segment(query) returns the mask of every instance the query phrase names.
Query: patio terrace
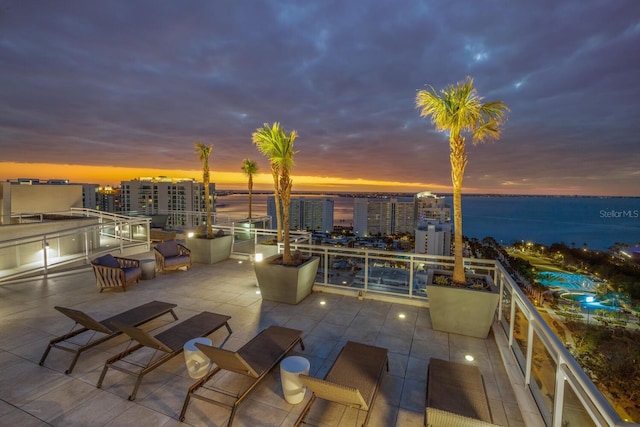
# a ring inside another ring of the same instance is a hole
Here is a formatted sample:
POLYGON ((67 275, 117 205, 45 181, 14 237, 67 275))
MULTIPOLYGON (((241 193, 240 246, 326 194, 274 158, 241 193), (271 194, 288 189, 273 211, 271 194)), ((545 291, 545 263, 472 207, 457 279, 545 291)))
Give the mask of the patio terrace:
MULTIPOLYGON (((113 289, 98 294, 92 269, 85 267, 69 272, 12 281, 0 286, 0 425, 43 426, 112 426, 135 425, 172 426, 225 425, 229 410, 197 401, 191 401, 184 424, 178 418, 188 387, 196 381, 188 377, 183 356, 179 355, 144 378, 135 401, 126 400, 133 387, 134 378, 110 369, 100 390, 95 386, 106 359, 124 349, 129 339, 121 336, 91 349, 80 358, 72 374, 64 375, 72 355, 53 349, 43 366, 37 365, 50 339, 69 331, 73 322, 53 309, 55 305, 76 308, 102 319, 148 301, 157 300, 176 303, 179 321, 204 310, 231 316, 230 325, 233 332, 223 348, 235 350, 268 325, 282 325, 303 330, 304 352, 297 346, 292 353, 310 359, 312 376, 323 376, 346 341, 351 340, 388 348, 390 371, 386 373, 374 404, 370 426, 422 426, 425 401, 425 387, 428 359, 433 357, 473 364, 479 367, 484 377, 494 422, 504 426, 541 425, 538 413, 518 406, 514 393, 524 393, 523 384, 512 384, 494 337, 482 340, 432 330, 427 308, 392 301, 365 299, 325 292, 316 292, 296 306, 263 301, 257 291, 255 275, 249 262, 230 259, 214 265, 194 264, 190 270, 173 272, 133 285, 125 292, 113 289), (467 353, 474 356, 474 362, 465 362, 467 353)), ((239 407, 233 426, 291 426, 310 397, 308 391, 302 404, 291 405, 284 400, 280 386, 280 375, 276 367, 239 407)), ((311 418, 321 426, 354 426, 355 411, 332 405, 316 405, 311 418)), ((154 334, 167 327, 173 319, 166 315, 143 326, 154 334)), ((221 345, 227 331, 219 330, 211 335, 214 345, 221 345)), ((147 253, 136 258, 153 258, 147 253)))

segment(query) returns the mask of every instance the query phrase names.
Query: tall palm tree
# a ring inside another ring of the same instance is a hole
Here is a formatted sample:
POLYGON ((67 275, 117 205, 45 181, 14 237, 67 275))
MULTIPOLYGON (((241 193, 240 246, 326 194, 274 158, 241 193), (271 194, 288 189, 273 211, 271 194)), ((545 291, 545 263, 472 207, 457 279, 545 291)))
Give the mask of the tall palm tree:
POLYGON ((293 265, 290 248, 289 235, 290 222, 289 213, 292 182, 290 174, 291 170, 294 165, 294 142, 298 133, 294 130, 287 134, 286 130, 280 126, 279 122, 274 122, 272 126, 266 123, 252 134, 252 140, 259 151, 269 159, 274 180, 274 188, 279 241, 283 241, 283 265, 293 265))
POLYGON ((252 199, 253 179, 253 175, 257 173, 258 167, 255 161, 250 159, 244 159, 243 164, 241 168, 248 177, 249 204, 248 214, 248 218, 251 219, 252 217, 252 199))
POLYGON ((432 123, 437 131, 447 132, 449 136, 451 172, 453 188, 454 220, 454 265, 453 280, 456 284, 463 285, 466 281, 463 260, 462 216, 461 196, 464 173, 467 165, 467 159, 465 143, 466 135, 471 135, 473 145, 493 139, 498 140, 509 108, 501 101, 492 101, 483 103, 483 98, 478 95, 471 77, 467 77, 464 81, 459 82, 455 85, 450 85, 438 92, 431 85, 429 90, 419 90, 416 96, 415 103, 420 112, 420 117, 430 117, 432 123))
POLYGON ((209 191, 210 182, 209 159, 213 146, 207 146, 199 142, 194 142, 195 151, 199 158, 203 163, 203 183, 206 205, 206 234, 207 238, 213 238, 211 203, 209 191))

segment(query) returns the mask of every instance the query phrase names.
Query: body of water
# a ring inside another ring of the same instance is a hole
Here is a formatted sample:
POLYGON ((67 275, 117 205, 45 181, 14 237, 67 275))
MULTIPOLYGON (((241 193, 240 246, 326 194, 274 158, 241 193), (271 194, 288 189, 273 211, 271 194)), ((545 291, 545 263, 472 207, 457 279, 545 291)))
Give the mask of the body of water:
MULTIPOLYGON (((481 239, 490 235, 503 245, 509 245, 515 241, 529 241, 546 245, 563 242, 569 246, 584 247, 591 249, 606 250, 617 242, 633 246, 640 243, 640 198, 616 197, 566 197, 544 196, 492 196, 464 195, 463 200, 463 229, 466 236, 481 239)), ((217 212, 220 217, 243 218, 248 215, 248 195, 231 195, 217 197, 217 212)), ((297 194, 293 197, 330 197, 334 199, 334 225, 353 225, 353 198, 349 197, 309 195, 297 194)), ((268 195, 259 194, 253 196, 253 216, 266 215, 266 202, 268 195)), ((445 196, 446 203, 450 205, 452 201, 451 196, 445 196)))

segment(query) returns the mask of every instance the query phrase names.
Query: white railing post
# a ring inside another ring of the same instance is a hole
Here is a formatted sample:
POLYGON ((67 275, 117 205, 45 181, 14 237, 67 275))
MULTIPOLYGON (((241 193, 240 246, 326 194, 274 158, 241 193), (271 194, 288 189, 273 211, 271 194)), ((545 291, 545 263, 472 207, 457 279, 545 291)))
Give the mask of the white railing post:
POLYGON ((47 239, 45 234, 43 237, 42 249, 43 247, 43 272, 45 276, 48 274, 48 253, 47 249, 48 245, 47 239))

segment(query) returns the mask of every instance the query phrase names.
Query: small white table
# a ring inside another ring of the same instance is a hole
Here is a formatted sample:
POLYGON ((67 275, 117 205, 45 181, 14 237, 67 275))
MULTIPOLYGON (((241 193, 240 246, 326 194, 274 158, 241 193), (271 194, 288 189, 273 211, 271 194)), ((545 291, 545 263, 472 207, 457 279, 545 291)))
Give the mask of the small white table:
POLYGON ((308 375, 310 368, 310 363, 306 358, 299 356, 291 356, 282 360, 280 364, 281 380, 283 392, 286 401, 291 404, 299 404, 304 398, 306 388, 299 378, 300 374, 308 375))
POLYGON ((184 355, 188 373, 191 378, 198 379, 203 377, 208 372, 210 363, 210 359, 201 352, 195 345, 197 343, 205 344, 211 346, 212 340, 205 337, 199 337, 187 341, 184 346, 184 355))
POLYGON ((155 278, 156 270, 155 259, 140 259, 140 266, 142 271, 141 280, 147 280, 155 278))

